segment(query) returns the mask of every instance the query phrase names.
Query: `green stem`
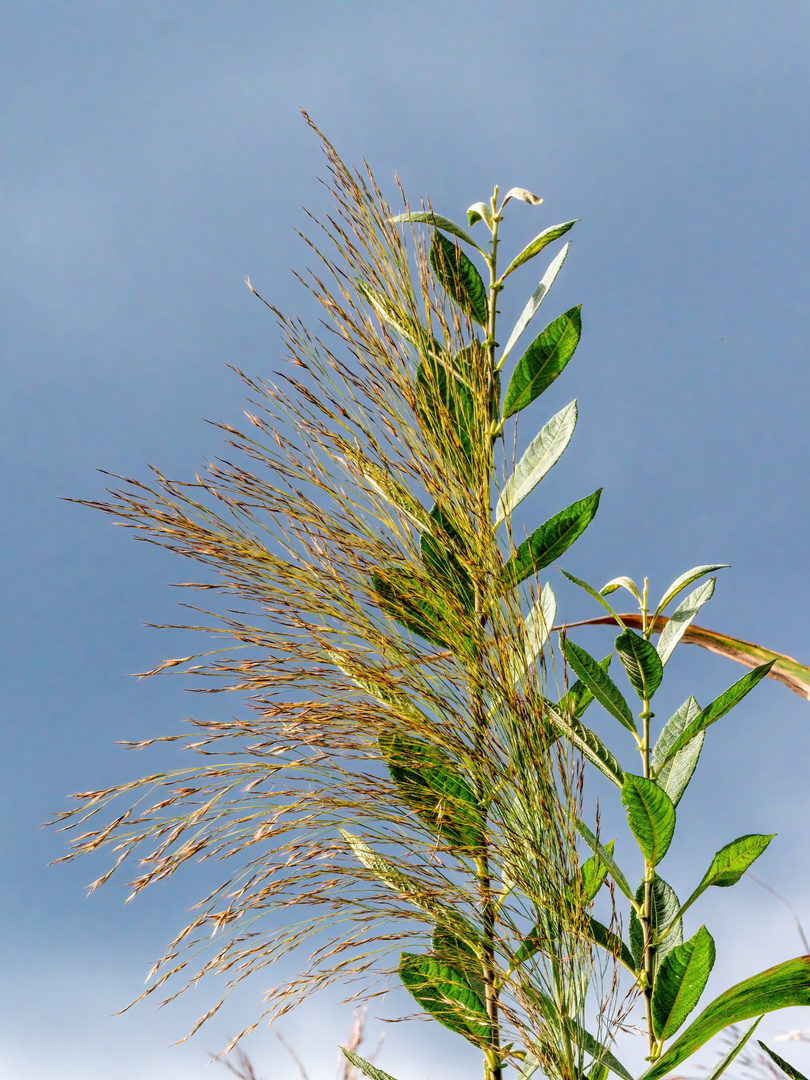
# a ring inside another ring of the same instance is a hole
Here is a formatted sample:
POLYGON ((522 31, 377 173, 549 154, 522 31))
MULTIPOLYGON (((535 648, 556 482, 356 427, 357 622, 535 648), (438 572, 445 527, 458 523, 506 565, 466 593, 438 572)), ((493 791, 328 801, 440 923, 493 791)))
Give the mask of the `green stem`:
MULTIPOLYGON (((652 1008, 652 998, 655 968, 655 956, 657 947, 654 941, 653 907, 653 886, 655 874, 654 866, 651 862, 645 861, 644 895, 643 908, 640 920, 643 934, 643 991, 645 1002, 649 1054, 651 1058, 656 1055, 657 1045, 653 1031, 652 1008)), ((643 731, 641 750, 643 775, 646 779, 650 777, 650 723, 651 715, 649 699, 644 698, 642 715, 643 731)), ((646 608, 646 580, 643 607, 646 608)))
MULTIPOLYGON (((497 903, 493 894, 486 833, 482 849, 475 861, 478 890, 481 905, 484 953, 482 967, 486 1006, 490 1028, 489 1044, 485 1052, 485 1080, 502 1080, 502 1057, 499 1014, 499 989, 496 977, 495 950, 497 903)), ((496 305, 498 290, 496 273, 499 218, 496 211, 497 186, 492 200, 493 214, 493 231, 490 253, 487 260, 490 271, 490 282, 483 386, 488 427, 495 409, 495 346, 496 305)), ((485 758, 488 719, 478 670, 470 670, 471 700, 476 759, 483 763, 485 758)), ((479 481, 477 516, 481 537, 487 537, 491 531, 490 491, 492 467, 492 442, 488 438, 485 442, 487 459, 483 461, 479 481)), ((475 617, 479 632, 483 636, 487 615, 486 581, 483 575, 474 585, 475 617)), ((483 778, 477 794, 483 804, 485 797, 483 778)))

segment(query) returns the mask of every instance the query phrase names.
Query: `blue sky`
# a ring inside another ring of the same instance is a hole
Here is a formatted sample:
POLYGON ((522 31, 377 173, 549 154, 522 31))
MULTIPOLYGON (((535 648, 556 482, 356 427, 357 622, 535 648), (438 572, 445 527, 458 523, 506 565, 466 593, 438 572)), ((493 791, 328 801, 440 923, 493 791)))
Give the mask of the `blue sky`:
MULTIPOLYGON (((541 225, 580 217, 552 302, 555 313, 582 301, 585 330, 574 363, 543 401, 549 414, 577 396, 581 422, 570 450, 543 490, 560 507, 603 485, 601 511, 569 565, 597 584, 622 572, 662 587, 693 563, 729 562, 703 622, 810 661, 807 555, 810 427, 807 423, 810 247, 808 126, 810 9, 803 3, 683 2, 669 5, 585 0, 341 3, 38 2, 1 3, 0 298, 4 381, 2 558, 5 587, 2 815, 4 864, 0 1073, 11 1080, 195 1077, 255 1006, 262 986, 248 987, 211 1029, 181 1048, 171 1048, 214 991, 156 1014, 149 1004, 115 1019, 205 886, 191 875, 125 907, 120 885, 83 897, 96 866, 47 867, 64 850, 60 836, 39 826, 75 792, 147 769, 114 742, 174 731, 193 706, 177 681, 126 678, 190 647, 142 625, 173 620, 176 562, 60 497, 98 498, 105 483, 96 468, 143 478, 147 461, 184 478, 221 447, 219 433, 202 420, 238 421, 242 389, 226 363, 263 376, 282 354, 274 322, 243 286, 244 275, 284 311, 314 314, 287 268, 306 266, 303 207, 325 210, 320 147, 297 113, 303 105, 349 162, 367 158, 385 187, 396 169, 413 201, 424 195, 452 218, 500 184, 528 186, 546 198, 541 210, 516 206, 511 222, 515 247, 541 225)), ((807 842, 810 705, 769 683, 707 742, 701 776, 683 804, 683 845, 673 852, 675 878, 686 881, 717 847, 743 832, 779 832, 756 872, 791 900, 809 928, 807 842)), ((801 950, 788 912, 751 882, 708 901, 701 912, 719 944, 714 990, 801 950)), ((396 1025, 379 1064, 406 1080, 467 1074, 440 1031, 396 1025)), ((349 1018, 321 1000, 281 1027, 316 1076, 329 1075, 349 1018)), ((683 649, 677 705, 692 690, 705 701, 738 675, 729 663, 683 649)), ((269 1035, 249 1047, 265 1075, 294 1076, 295 1068, 269 1035)), ((589 614, 587 600, 554 583, 571 618, 589 614)), ((810 1026, 800 1015, 775 1016, 768 1031, 810 1026)), ((503 303, 503 322, 518 315, 524 296, 503 303)))

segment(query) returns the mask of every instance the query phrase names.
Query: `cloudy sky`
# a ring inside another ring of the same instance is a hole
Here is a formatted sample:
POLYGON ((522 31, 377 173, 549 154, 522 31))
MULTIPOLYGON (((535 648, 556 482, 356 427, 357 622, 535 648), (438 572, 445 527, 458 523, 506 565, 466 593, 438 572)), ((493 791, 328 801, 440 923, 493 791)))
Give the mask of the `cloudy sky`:
MULTIPOLYGON (((409 193, 457 219, 496 184, 528 186, 546 199, 540 210, 518 205, 512 219, 515 246, 540 227, 577 217, 570 256, 554 291, 555 313, 582 301, 585 331, 574 363, 546 398, 550 413, 577 396, 581 421, 572 447, 543 490, 560 507, 603 485, 600 515, 571 557, 571 569, 598 583, 623 572, 661 587, 693 563, 730 562, 703 622, 809 661, 810 651, 808 354, 810 10, 805 2, 526 0, 220 2, 30 0, 0 3, 0 237, 3 487, 3 811, 1 1075, 9 1080, 180 1080, 228 1074, 207 1060, 255 1009, 263 985, 249 985, 208 1029, 183 1047, 170 1047, 212 1000, 213 988, 157 1013, 149 1003, 117 1018, 206 885, 192 873, 125 906, 120 884, 84 898, 98 865, 47 866, 64 851, 63 838, 40 827, 73 793, 148 769, 114 743, 174 731, 193 706, 177 682, 126 677, 193 646, 142 625, 173 620, 175 597, 165 584, 183 577, 184 567, 63 497, 98 498, 105 485, 96 468, 143 478, 149 462, 180 478, 220 451, 220 434, 203 420, 238 421, 243 389, 226 364, 266 376, 282 352, 273 320, 243 285, 244 275, 285 311, 314 314, 288 269, 306 266, 303 207, 325 210, 321 149, 297 112, 305 106, 348 161, 367 159, 388 191, 395 170, 409 193)), ((686 799, 669 877, 686 888, 717 848, 742 832, 779 832, 756 873, 791 901, 809 930, 810 705, 769 681, 707 739, 702 772, 686 799)), ((713 991, 802 950, 789 910, 752 881, 708 898, 700 913, 719 944, 713 991)), ((463 1077, 479 1066, 430 1025, 389 1029, 380 1065, 405 1080, 463 1077)), ((351 1015, 317 1000, 280 1028, 315 1079, 331 1076, 351 1015)), ((704 702, 739 675, 731 663, 699 654, 680 657, 674 707, 692 690, 704 702)), ((266 1032, 248 1045, 260 1074, 292 1079, 296 1067, 266 1032)), ((569 618, 590 614, 587 598, 558 587, 569 618)), ((800 1013, 771 1017, 767 1032, 810 1026, 800 1013)), ((503 301, 504 321, 518 314, 524 296, 503 301)), ((810 1064, 797 1044, 782 1044, 799 1067, 810 1064)))

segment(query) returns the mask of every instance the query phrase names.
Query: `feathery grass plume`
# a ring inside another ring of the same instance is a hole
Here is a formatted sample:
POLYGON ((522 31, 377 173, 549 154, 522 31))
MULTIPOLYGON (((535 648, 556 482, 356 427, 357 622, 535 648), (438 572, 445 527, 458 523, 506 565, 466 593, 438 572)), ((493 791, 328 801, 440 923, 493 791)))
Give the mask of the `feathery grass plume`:
MULTIPOLYGON (((194 628, 221 637, 221 649, 159 664, 201 679, 207 692, 236 691, 251 707, 236 719, 191 722, 191 734, 170 736, 195 756, 192 766, 77 796, 80 806, 60 816, 66 828, 82 830, 68 859, 104 846, 115 861, 93 888, 130 862, 132 896, 193 860, 222 860, 227 879, 205 898, 154 969, 147 995, 167 986, 168 1001, 209 972, 225 976, 227 989, 295 952, 301 973, 267 993, 262 1018, 277 1018, 317 990, 339 982, 350 997, 386 992, 396 971, 420 1008, 482 1049, 487 1080, 498 1080, 507 1061, 564 1080, 581 1076, 588 1056, 600 1072, 603 1047, 582 1028, 585 997, 605 973, 587 941, 588 909, 602 880, 592 860, 579 867, 575 826, 581 798, 581 760, 561 731, 575 725, 591 697, 577 685, 549 713, 550 631, 556 605, 550 587, 538 588, 536 572, 559 557, 591 521, 599 493, 557 515, 516 548, 511 537, 510 513, 562 453, 573 429, 571 407, 548 424, 505 485, 496 458, 506 419, 537 397, 562 369, 578 340, 578 308, 559 318, 535 341, 515 371, 503 411, 495 340, 496 302, 506 276, 574 223, 546 231, 498 277, 498 226, 510 198, 539 201, 520 188, 476 211, 492 235, 488 251, 428 207, 395 218, 369 171, 350 171, 323 138, 335 208, 309 243, 321 269, 301 280, 325 311, 317 332, 274 310, 287 344, 287 366, 274 383, 243 377, 252 398, 244 432, 224 425, 234 456, 210 463, 192 484, 155 474, 152 483, 124 479, 107 502, 88 502, 146 539, 205 566, 206 580, 182 584, 223 598, 194 628), (447 233, 473 245, 490 270, 489 286, 447 233), (429 249, 421 228, 433 229, 429 249)), ((565 248, 530 301, 533 315, 565 257, 565 248)))

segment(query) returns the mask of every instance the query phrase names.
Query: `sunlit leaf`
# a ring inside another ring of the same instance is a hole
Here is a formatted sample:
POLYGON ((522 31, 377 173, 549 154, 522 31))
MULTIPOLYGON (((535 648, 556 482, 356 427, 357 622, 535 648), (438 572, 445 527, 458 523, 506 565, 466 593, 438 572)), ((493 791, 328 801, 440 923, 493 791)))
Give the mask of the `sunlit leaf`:
POLYGON ((598 843, 597 838, 581 820, 576 820, 575 826, 591 849, 605 865, 619 888, 630 901, 632 906, 637 906, 637 901, 634 897, 626 878, 610 852, 607 848, 598 843))
POLYGON ((467 212, 468 220, 468 224, 471 226, 481 220, 483 220, 491 232, 493 228, 493 217, 491 208, 489 204, 485 202, 476 202, 468 208, 467 212))
POLYGON ((735 885, 753 863, 765 850, 776 834, 747 834, 722 847, 714 856, 711 865, 692 894, 683 905, 682 912, 686 911, 709 886, 728 887, 735 885))
POLYGON ((653 1033, 658 1040, 666 1040, 672 1037, 698 1003, 704 990, 715 961, 716 949, 712 938, 704 926, 686 942, 671 950, 660 964, 654 985, 652 1000, 653 1033))
POLYGON ((400 214, 389 219, 394 223, 403 222, 424 223, 443 230, 456 236, 468 243, 480 251, 481 249, 474 239, 462 228, 448 218, 428 212, 417 211, 400 214))
POLYGON ((550 386, 560 374, 572 356, 579 342, 581 334, 581 304, 560 316, 545 328, 529 347, 517 365, 507 388, 503 409, 503 418, 506 419, 528 406, 550 386))
POLYGON ((774 661, 769 661, 743 677, 701 711, 698 715, 684 730, 672 744, 665 755, 663 763, 667 761, 699 732, 705 729, 730 711, 766 676, 774 661))
POLYGON ((444 964, 431 955, 417 955, 404 952, 400 956, 399 974, 403 983, 424 1011, 455 1033, 462 1035, 476 1045, 482 1045, 488 1040, 490 1033, 490 1023, 485 1006, 463 973, 444 964))
POLYGON ((641 700, 650 700, 662 682, 663 675, 663 666, 654 646, 632 630, 627 629, 615 639, 615 649, 627 673, 630 682, 641 700))
POLYGON ((505 206, 508 201, 512 198, 516 198, 531 205, 539 205, 543 203, 543 199, 524 188, 520 187, 514 187, 509 190, 504 198, 502 206, 505 206))
POLYGON ((711 1071, 705 1080, 719 1080, 719 1078, 741 1051, 763 1017, 759 1016, 750 1027, 746 1029, 740 1037, 736 1040, 728 1051, 711 1071))
POLYGON ((673 715, 664 727, 654 747, 651 765, 651 772, 657 784, 668 794, 674 805, 677 805, 695 770, 702 748, 706 733, 701 731, 685 745, 665 764, 661 764, 669 748, 700 712, 700 707, 692 695, 673 715))
POLYGON ((628 947, 618 934, 614 933, 594 918, 587 916, 583 924, 583 930, 587 937, 615 957, 631 972, 635 975, 636 969, 633 957, 628 947))
MULTIPOLYGON (((680 905, 676 894, 669 884, 656 874, 652 884, 652 908, 651 912, 653 932, 657 934, 671 926, 669 930, 657 946, 655 963, 657 967, 672 950, 683 943, 683 922, 679 915, 680 905)), ((628 933, 630 948, 636 964, 636 969, 640 970, 643 953, 644 942, 643 927, 636 911, 643 909, 645 885, 642 880, 635 894, 636 908, 631 908, 628 927, 628 933)))
MULTIPOLYGON (((593 901, 605 880, 607 873, 607 866, 594 854, 585 861, 580 868, 581 878, 581 897, 584 905, 593 901)), ((611 840, 604 846, 609 855, 613 856, 615 841, 611 840)))
POLYGON ((549 266, 540 282, 530 298, 513 329, 501 354, 499 366, 503 365, 506 358, 540 307, 564 262, 569 251, 570 243, 566 243, 562 249, 549 266))
POLYGON ((805 1076, 794 1067, 778 1055, 762 1042, 758 1040, 758 1044, 770 1057, 783 1072, 792 1080, 808 1080, 805 1076))
POLYGON ((656 618, 660 615, 677 594, 698 578, 707 574, 711 574, 721 569, 728 568, 728 564, 709 564, 694 567, 677 578, 665 592, 655 612, 656 618))
POLYGON ((777 965, 737 984, 713 1001, 668 1049, 642 1076, 639 1080, 660 1080, 690 1056, 723 1028, 782 1008, 810 1005, 810 956, 803 956, 777 965))
POLYGON ((560 643, 566 661, 577 676, 588 688, 600 704, 616 719, 631 732, 637 734, 636 724, 631 710, 625 699, 603 667, 583 648, 561 634, 560 643))
POLYGON ((463 251, 444 237, 441 232, 435 231, 433 237, 430 252, 430 262, 438 279, 452 298, 469 317, 482 326, 487 325, 488 303, 486 287, 478 271, 463 251))
POLYGON ((517 465, 513 474, 507 481, 497 503, 494 523, 496 527, 525 499, 559 459, 571 440, 577 421, 577 410, 576 401, 572 401, 551 418, 532 441, 517 465))
POLYGON ((716 579, 711 578, 691 593, 678 605, 660 635, 657 647, 657 651, 662 664, 666 664, 673 651, 700 609, 713 595, 716 579))
POLYGON ((506 563, 502 572, 503 589, 511 589, 533 574, 554 562, 568 549, 589 525, 597 510, 601 493, 600 489, 589 496, 571 505, 540 526, 531 536, 518 547, 516 552, 506 563))
POLYGON ((535 256, 548 245, 566 233, 576 223, 577 219, 568 222, 553 226, 545 230, 532 240, 509 265, 502 275, 503 280, 515 270, 535 256))
POLYGON ((575 717, 548 706, 548 716, 551 721, 607 778, 621 788, 624 782, 624 774, 617 760, 607 749, 596 734, 582 724, 575 717))
POLYGON ((362 1073, 371 1080, 394 1080, 393 1076, 378 1068, 344 1047, 341 1047, 342 1052, 349 1062, 362 1073))
POLYGON ((403 800, 440 839, 452 848, 463 851, 478 851, 483 841, 483 818, 474 790, 465 777, 460 774, 448 757, 434 746, 406 735, 381 735, 379 739, 380 749, 388 765, 390 774, 403 800))
POLYGON ((666 793, 651 779, 625 773, 621 799, 627 811, 629 825, 647 862, 655 866, 662 860, 668 849, 674 832, 676 817, 674 805, 666 793))

